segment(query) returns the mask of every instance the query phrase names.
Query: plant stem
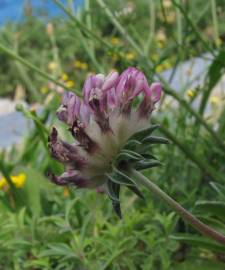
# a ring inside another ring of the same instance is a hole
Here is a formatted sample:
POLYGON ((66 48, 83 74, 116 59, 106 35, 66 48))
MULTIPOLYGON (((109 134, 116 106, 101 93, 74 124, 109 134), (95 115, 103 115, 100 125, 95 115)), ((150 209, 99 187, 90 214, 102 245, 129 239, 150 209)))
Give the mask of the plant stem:
POLYGON ((176 212, 187 222, 194 227, 197 231, 206 236, 211 238, 216 241, 224 245, 225 245, 225 236, 214 230, 202 222, 190 213, 185 209, 182 206, 169 196, 156 185, 143 175, 137 171, 133 169, 132 168, 131 173, 132 175, 135 179, 149 190, 155 194, 166 203, 176 212))
MULTIPOLYGON (((41 70, 37 67, 32 64, 28 61, 24 59, 15 53, 11 50, 7 48, 1 44, 0 45, 0 51, 1 51, 9 56, 15 60, 19 61, 21 63, 37 73, 44 78, 51 81, 60 86, 69 91, 71 91, 71 89, 67 87, 62 83, 61 83, 54 78, 48 75, 48 74, 41 70)), ((78 95, 80 95, 81 94, 77 91, 74 92, 78 95)))
POLYGON ((216 4, 215 0, 211 0, 212 16, 214 31, 214 37, 216 42, 218 41, 219 37, 218 22, 216 10, 216 4))

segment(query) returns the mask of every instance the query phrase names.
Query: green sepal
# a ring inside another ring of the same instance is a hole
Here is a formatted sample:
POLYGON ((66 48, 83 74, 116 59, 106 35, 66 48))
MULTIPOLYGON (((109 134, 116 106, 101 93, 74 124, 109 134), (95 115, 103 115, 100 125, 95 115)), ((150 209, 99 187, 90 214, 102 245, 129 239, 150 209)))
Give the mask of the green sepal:
POLYGON ((142 140, 142 143, 159 144, 168 144, 171 142, 167 139, 162 137, 150 136, 145 138, 142 140))
POLYGON ((140 154, 134 151, 126 149, 124 149, 120 152, 122 153, 126 153, 133 156, 134 157, 138 158, 139 159, 143 159, 143 156, 140 154))
POLYGON ((137 186, 126 186, 139 197, 144 200, 145 200, 144 196, 143 195, 139 189, 138 190, 137 186))
POLYGON ((140 162, 136 162, 135 165, 134 165, 137 170, 142 170, 151 168, 163 165, 158 161, 138 161, 140 162))
POLYGON ((148 136, 156 129, 160 127, 161 126, 157 124, 153 124, 155 125, 152 125, 149 127, 141 130, 137 132, 133 135, 132 135, 130 139, 138 140, 142 140, 143 139, 147 136, 148 136))
POLYGON ((116 171, 115 177, 112 176, 108 174, 106 174, 108 178, 111 181, 116 184, 128 186, 134 186, 135 184, 135 182, 129 177, 119 171, 120 170, 115 169, 116 171))
POLYGON ((123 150, 117 157, 117 160, 115 161, 120 162, 122 160, 128 160, 126 161, 130 160, 133 161, 131 160, 136 161, 144 158, 140 155, 137 155, 137 153, 132 151, 123 150), (133 154, 134 153, 136 154, 133 154))
POLYGON ((126 144, 124 148, 127 149, 133 149, 137 146, 141 145, 142 143, 140 141, 136 140, 129 140, 126 144))
POLYGON ((107 182, 107 191, 108 195, 112 201, 114 201, 118 203, 120 202, 119 199, 119 187, 118 189, 119 184, 116 183, 111 181, 109 177, 107 178, 109 178, 107 182))
POLYGON ((158 160, 154 155, 146 153, 142 154, 141 152, 141 154, 144 158, 148 160, 153 159, 154 160, 158 160))

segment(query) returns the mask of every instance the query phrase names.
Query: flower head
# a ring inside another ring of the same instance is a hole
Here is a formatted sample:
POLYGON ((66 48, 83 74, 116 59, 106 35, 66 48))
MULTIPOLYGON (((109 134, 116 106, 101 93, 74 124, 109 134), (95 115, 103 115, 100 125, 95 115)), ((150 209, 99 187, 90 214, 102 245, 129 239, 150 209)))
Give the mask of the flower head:
POLYGON ((149 85, 144 74, 132 66, 119 75, 117 71, 113 71, 106 76, 102 74, 91 75, 86 79, 83 89, 83 101, 72 92, 66 92, 62 98, 62 103, 57 112, 58 119, 67 124, 71 133, 75 140, 72 145, 58 138, 58 132, 54 127, 49 137, 49 148, 53 158, 64 164, 66 170, 60 177, 50 173, 50 179, 55 183, 59 185, 73 185, 80 188, 101 188, 106 186, 109 195, 113 202, 114 208, 119 215, 119 203, 116 198, 119 196, 119 188, 121 183, 125 184, 137 194, 141 196, 140 192, 127 174, 131 165, 138 169, 143 169, 159 165, 159 161, 150 161, 154 157, 146 153, 146 146, 151 143, 166 143, 166 139, 149 136, 156 126, 149 126, 149 118, 154 108, 155 103, 159 101, 161 94, 161 86, 158 82, 149 85))

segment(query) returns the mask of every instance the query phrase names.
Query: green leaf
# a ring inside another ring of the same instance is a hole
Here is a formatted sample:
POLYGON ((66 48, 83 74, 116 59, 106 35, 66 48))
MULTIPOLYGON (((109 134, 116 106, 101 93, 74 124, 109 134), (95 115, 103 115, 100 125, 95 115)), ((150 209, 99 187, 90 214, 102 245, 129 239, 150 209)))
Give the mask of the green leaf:
POLYGON ((125 178, 125 177, 118 174, 114 174, 113 176, 109 174, 106 174, 107 176, 113 183, 121 185, 130 186, 134 186, 135 184, 132 179, 128 178, 125 178))
POLYGON ((195 210, 203 212, 212 216, 216 216, 222 220, 225 221, 225 202, 219 201, 198 201, 195 206, 195 210))
POLYGON ((139 161, 134 164, 136 165, 134 165, 137 170, 143 170, 159 166, 163 165, 158 161, 139 161))
POLYGON ((134 157, 138 158, 139 159, 143 159, 143 156, 138 153, 137 152, 126 149, 124 149, 120 152, 122 153, 126 153, 133 156, 134 157))
POLYGON ((128 186, 135 186, 136 184, 132 178, 131 178, 127 175, 116 168, 114 166, 113 170, 115 174, 116 178, 115 176, 114 180, 115 178, 118 179, 121 184, 128 186))
POLYGON ((132 136, 131 139, 137 140, 141 140, 145 138, 145 137, 150 135, 153 131, 160 127, 160 125, 156 124, 154 124, 147 128, 139 131, 132 136))
POLYGON ((141 141, 144 143, 157 144, 168 144, 171 142, 167 139, 162 137, 150 136, 145 138, 141 141))
POLYGON ((107 175, 108 176, 107 187, 107 192, 111 200, 116 202, 120 202, 119 200, 118 185, 120 185, 116 183, 112 181, 111 182, 112 177, 107 175))
POLYGON ((220 184, 220 183, 211 182, 209 183, 212 188, 222 197, 225 198, 225 185, 220 184))
POLYGON ((210 240, 201 236, 197 236, 190 234, 191 235, 185 234, 177 234, 170 237, 170 238, 184 243, 188 244, 192 246, 207 249, 216 252, 221 252, 225 253, 225 247, 210 240))
POLYGON ((144 200, 145 200, 145 199, 142 193, 137 187, 138 186, 126 186, 139 197, 144 200))

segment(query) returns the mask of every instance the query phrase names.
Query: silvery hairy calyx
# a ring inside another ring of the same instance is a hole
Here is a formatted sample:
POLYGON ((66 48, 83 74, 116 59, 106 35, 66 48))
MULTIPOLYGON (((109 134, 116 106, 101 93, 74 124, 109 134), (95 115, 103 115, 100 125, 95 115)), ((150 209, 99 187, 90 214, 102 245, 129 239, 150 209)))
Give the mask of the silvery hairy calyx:
POLYGON ((82 100, 72 92, 66 92, 62 97, 62 103, 57 112, 58 119, 66 124, 74 139, 74 143, 70 144, 64 141, 58 137, 57 129, 53 127, 49 139, 49 147, 52 157, 64 164, 65 172, 59 176, 49 172, 49 177, 55 184, 63 186, 75 186, 78 188, 93 188, 106 191, 118 216, 121 217, 120 200, 119 196, 121 186, 125 186, 142 198, 144 197, 138 187, 139 183, 146 187, 169 205, 187 221, 202 233, 224 244, 225 240, 224 236, 216 232, 200 221, 187 211, 152 182, 140 173, 141 170, 148 169, 161 165, 159 161, 151 154, 151 144, 164 144, 168 143, 168 139, 151 135, 159 125, 150 125, 150 116, 155 108, 155 104, 160 100, 162 90, 160 83, 156 82, 149 84, 144 74, 134 67, 130 67, 120 74, 114 70, 106 76, 102 74, 90 75, 86 80, 83 87, 83 98, 82 100))

